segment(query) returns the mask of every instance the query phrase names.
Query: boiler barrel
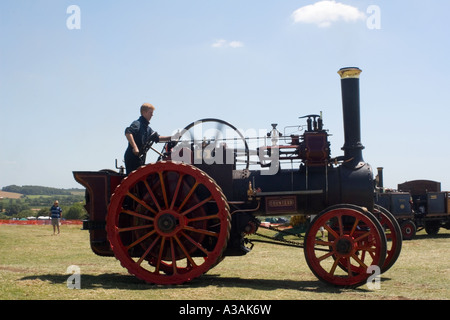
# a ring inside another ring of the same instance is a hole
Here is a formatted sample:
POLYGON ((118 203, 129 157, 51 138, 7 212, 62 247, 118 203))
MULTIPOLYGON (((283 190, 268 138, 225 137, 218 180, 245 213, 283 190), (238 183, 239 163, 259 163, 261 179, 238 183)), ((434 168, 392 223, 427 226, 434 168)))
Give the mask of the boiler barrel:
MULTIPOLYGON (((281 208, 303 214, 316 214, 332 205, 341 204, 351 204, 366 207, 369 211, 373 210, 374 203, 373 196, 374 189, 372 167, 364 161, 362 155, 363 146, 361 142, 360 109, 359 78, 361 70, 357 68, 343 68, 338 71, 341 78, 342 105, 345 142, 343 148, 345 157, 340 157, 342 164, 336 166, 326 162, 322 165, 310 166, 305 161, 299 169, 281 170, 274 175, 262 175, 260 171, 252 171, 248 180, 233 180, 234 200, 242 200, 246 197, 249 181, 256 188, 261 190, 256 196, 260 195, 262 199, 261 204, 261 213, 269 215, 272 208, 267 208, 270 203, 280 204, 281 208)), ((279 214, 284 213, 280 209, 279 214)))

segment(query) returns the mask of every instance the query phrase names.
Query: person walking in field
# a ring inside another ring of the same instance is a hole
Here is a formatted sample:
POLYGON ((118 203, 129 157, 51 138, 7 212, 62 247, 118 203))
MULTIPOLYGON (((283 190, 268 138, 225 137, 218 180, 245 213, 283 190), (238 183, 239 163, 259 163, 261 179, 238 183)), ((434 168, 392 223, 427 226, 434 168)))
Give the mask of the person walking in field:
POLYGON ((50 213, 53 229, 53 235, 55 235, 57 229, 57 234, 60 234, 60 222, 62 215, 62 210, 59 206, 59 202, 60 201, 56 200, 53 205, 50 209, 50 213))

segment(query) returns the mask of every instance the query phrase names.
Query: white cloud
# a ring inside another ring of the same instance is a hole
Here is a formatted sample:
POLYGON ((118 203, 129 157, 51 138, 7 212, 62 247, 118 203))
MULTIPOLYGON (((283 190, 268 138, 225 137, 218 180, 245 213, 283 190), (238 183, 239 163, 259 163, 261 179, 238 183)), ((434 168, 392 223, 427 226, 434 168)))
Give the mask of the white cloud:
POLYGON ((293 12, 292 17, 295 23, 309 23, 316 24, 320 27, 329 27, 332 23, 340 21, 353 22, 360 20, 364 20, 366 18, 365 14, 355 7, 334 1, 335 0, 325 0, 317 2, 314 4, 305 6, 298 9, 293 12))
POLYGON ((229 41, 222 39, 218 39, 220 40, 216 40, 212 45, 212 47, 219 48, 231 47, 232 48, 239 48, 244 46, 244 43, 240 41, 229 41))
POLYGON ((216 47, 217 48, 222 47, 226 45, 226 40, 222 39, 218 39, 220 40, 216 40, 212 45, 212 47, 216 47))
POLYGON ((242 42, 238 41, 231 41, 229 44, 230 47, 235 48, 243 47, 245 45, 242 42))

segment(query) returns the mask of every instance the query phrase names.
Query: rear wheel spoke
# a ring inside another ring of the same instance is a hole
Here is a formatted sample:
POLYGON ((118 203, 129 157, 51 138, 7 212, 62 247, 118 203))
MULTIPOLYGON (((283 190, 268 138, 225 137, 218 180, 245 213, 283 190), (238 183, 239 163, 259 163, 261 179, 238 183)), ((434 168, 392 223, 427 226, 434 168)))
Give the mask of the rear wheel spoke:
POLYGON ((171 258, 172 256, 172 268, 173 274, 176 274, 177 272, 177 263, 175 251, 175 247, 173 242, 173 238, 170 238, 171 258))
POLYGON ((162 259, 162 256, 166 240, 166 237, 163 236, 161 240, 161 244, 158 257, 157 260, 156 268, 155 269, 155 273, 159 273, 162 259))
POLYGON ((153 235, 156 231, 154 230, 150 232, 149 232, 145 235, 141 237, 125 248, 128 250, 140 243, 149 237, 153 235))
POLYGON ((192 266, 197 266, 197 265, 194 261, 191 256, 187 251, 186 249, 181 242, 177 236, 174 236, 174 238, 185 255, 188 260, 192 266))
POLYGON ((149 253, 154 247, 159 240, 160 238, 160 236, 159 236, 155 238, 155 239, 152 243, 146 250, 142 256, 141 256, 137 262, 138 265, 140 265, 144 259, 148 256, 149 253))
POLYGON ((187 239, 188 241, 194 245, 199 249, 205 254, 208 255, 209 253, 201 244, 194 240, 186 234, 183 232, 181 232, 181 235, 187 239))
POLYGON ((180 212, 185 205, 190 199, 197 187, 198 187, 199 183, 196 181, 195 183, 183 201, 179 207, 178 209, 180 212))
POLYGON ((205 199, 199 203, 190 208, 180 214, 184 216, 193 211, 199 208, 212 200, 212 194, 211 196, 205 199))
POLYGON ((161 189, 163 196, 165 207, 165 208, 169 208, 167 194, 165 186, 163 172, 161 171, 159 172, 158 173, 159 177, 161 186, 161 189))
POLYGON ((170 209, 173 209, 175 204, 175 202, 178 196, 179 190, 180 190, 184 175, 185 174, 180 174, 175 190, 174 195, 173 195, 170 207, 170 209))
POLYGON ((127 195, 128 196, 148 210, 153 213, 156 214, 157 212, 153 209, 144 201, 140 199, 135 195, 130 192, 128 192, 127 195))
MULTIPOLYGON (((161 208, 158 201, 155 196, 147 181, 145 180, 144 179, 144 184, 147 190, 147 191, 152 199, 154 203, 157 208, 157 211, 161 211, 161 208)), ((155 213, 156 215, 156 212, 155 213)))
POLYGON ((123 209, 121 212, 135 217, 151 221, 154 221, 154 218, 138 213, 134 211, 128 210, 123 209))
POLYGON ((217 232, 209 231, 210 230, 198 229, 188 226, 185 226, 184 229, 185 230, 197 233, 202 234, 209 236, 217 237, 220 235, 217 232))

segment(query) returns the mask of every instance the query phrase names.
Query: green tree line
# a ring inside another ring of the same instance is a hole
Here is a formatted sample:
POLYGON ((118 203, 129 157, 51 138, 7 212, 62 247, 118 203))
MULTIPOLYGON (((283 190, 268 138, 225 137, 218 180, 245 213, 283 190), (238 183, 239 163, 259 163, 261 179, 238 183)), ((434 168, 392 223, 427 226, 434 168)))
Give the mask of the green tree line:
POLYGON ((12 185, 8 185, 10 186, 3 187, 1 191, 18 193, 26 195, 71 195, 73 191, 82 191, 82 189, 64 189, 48 187, 27 185, 22 186, 12 185))

